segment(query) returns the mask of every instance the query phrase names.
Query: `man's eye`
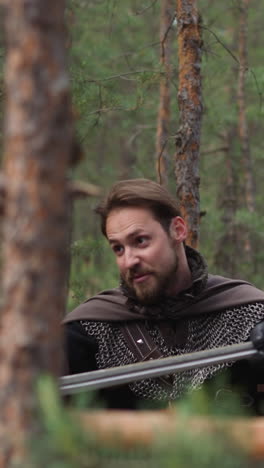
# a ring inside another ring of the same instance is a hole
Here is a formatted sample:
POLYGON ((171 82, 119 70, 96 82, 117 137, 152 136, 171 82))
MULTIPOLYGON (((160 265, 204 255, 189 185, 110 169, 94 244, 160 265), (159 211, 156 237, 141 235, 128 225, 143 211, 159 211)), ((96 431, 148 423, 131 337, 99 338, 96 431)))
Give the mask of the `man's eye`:
POLYGON ((146 243, 148 239, 147 238, 146 236, 139 236, 137 239, 137 243, 140 245, 142 245, 146 243))
POLYGON ((115 254, 120 255, 123 251, 123 247, 118 245, 116 245, 112 247, 112 251, 113 250, 115 254))

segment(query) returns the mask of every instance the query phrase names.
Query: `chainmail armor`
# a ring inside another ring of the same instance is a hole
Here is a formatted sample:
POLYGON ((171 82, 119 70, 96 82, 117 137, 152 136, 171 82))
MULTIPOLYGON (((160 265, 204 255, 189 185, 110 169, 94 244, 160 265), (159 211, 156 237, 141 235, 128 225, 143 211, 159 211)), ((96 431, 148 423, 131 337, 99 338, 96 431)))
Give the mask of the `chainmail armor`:
MULTIPOLYGON (((212 315, 202 315, 197 318, 187 320, 188 336, 186 344, 177 346, 167 346, 158 326, 155 322, 149 321, 146 324, 150 335, 164 357, 173 356, 240 343, 248 339, 251 329, 260 321, 264 319, 264 303, 255 303, 231 309, 212 315)), ((232 363, 221 363, 213 366, 181 372, 173 375, 173 383, 171 391, 160 384, 158 379, 147 379, 131 383, 129 388, 139 397, 154 400, 173 400, 178 398, 184 393, 199 388, 205 380, 215 375, 217 371, 232 365, 232 363)), ((87 334, 94 336, 98 343, 98 353, 95 355, 98 369, 127 365, 138 361, 128 347, 122 333, 117 324, 102 322, 90 322, 82 320, 81 323, 87 334)))

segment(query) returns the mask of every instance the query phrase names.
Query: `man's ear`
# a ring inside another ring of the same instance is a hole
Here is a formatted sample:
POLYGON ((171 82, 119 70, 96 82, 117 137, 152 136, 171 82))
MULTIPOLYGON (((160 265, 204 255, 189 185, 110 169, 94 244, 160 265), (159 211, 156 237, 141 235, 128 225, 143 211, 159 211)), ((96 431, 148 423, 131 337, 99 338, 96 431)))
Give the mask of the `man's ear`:
POLYGON ((176 242, 180 243, 185 241, 188 233, 187 226, 183 218, 179 216, 178 216, 174 218, 173 218, 170 225, 170 235, 176 242))

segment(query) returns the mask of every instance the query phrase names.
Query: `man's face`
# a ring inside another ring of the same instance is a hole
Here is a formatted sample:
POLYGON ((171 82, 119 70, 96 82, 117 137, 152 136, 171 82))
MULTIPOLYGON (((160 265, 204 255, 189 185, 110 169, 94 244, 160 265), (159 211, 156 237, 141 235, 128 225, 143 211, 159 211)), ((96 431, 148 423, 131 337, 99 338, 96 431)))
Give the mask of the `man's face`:
POLYGON ((114 209, 107 218, 106 229, 107 237, 112 248, 115 254, 118 267, 123 280, 130 290, 132 290, 141 303, 146 304, 154 303, 159 298, 165 294, 173 293, 173 289, 177 276, 178 263, 177 246, 175 240, 165 232, 160 223, 156 220, 148 209, 132 207, 114 209))

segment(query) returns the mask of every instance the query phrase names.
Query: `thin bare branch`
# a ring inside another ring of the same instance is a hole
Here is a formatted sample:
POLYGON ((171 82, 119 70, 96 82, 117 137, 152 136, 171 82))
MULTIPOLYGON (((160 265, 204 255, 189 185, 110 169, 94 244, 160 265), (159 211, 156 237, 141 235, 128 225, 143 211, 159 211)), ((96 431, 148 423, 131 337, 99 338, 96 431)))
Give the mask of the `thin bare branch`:
POLYGON ((71 198, 75 199, 74 200, 82 198, 93 197, 97 197, 101 195, 102 194, 102 190, 99 186, 89 183, 81 181, 69 181, 68 185, 68 189, 70 193, 71 198))
MULTIPOLYGON (((75 199, 93 196, 94 197, 100 196, 102 192, 102 188, 98 186, 91 183, 77 180, 69 180, 67 184, 67 189, 69 192, 71 198, 75 199)), ((0 216, 4 214, 5 201, 6 199, 7 180, 4 174, 0 171, 0 216)))
POLYGON ((151 130, 155 129, 155 126, 151 125, 137 125, 136 130, 130 137, 127 142, 127 147, 130 148, 133 144, 136 138, 145 130, 151 130))
POLYGON ((131 108, 127 108, 120 106, 116 106, 118 107, 103 107, 98 109, 94 111, 89 112, 87 115, 93 115, 103 113, 105 113, 118 110, 127 111, 131 111, 136 109, 138 107, 136 106, 132 106, 131 108))
POLYGON ((210 149, 205 151, 201 151, 200 153, 201 157, 203 155, 214 154, 222 152, 226 152, 228 149, 228 147, 227 146, 223 146, 218 148, 212 149, 210 149))
POLYGON ((222 45, 222 46, 232 57, 236 62, 240 65, 240 64, 239 60, 227 46, 224 42, 220 40, 216 33, 206 26, 202 25, 201 24, 201 28, 210 32, 215 38, 218 43, 222 45))
POLYGON ((164 45, 167 39, 169 33, 172 27, 176 17, 176 12, 173 16, 173 17, 170 24, 167 29, 162 40, 161 39, 162 56, 163 58, 165 54, 165 50, 164 45))
POLYGON ((162 175, 161 165, 162 161, 162 157, 167 145, 168 141, 168 138, 163 144, 163 145, 159 154, 157 158, 157 165, 158 181, 159 184, 162 185, 164 177, 163 173, 162 175))
POLYGON ((260 89, 257 78, 255 72, 251 69, 249 69, 249 70, 252 75, 255 82, 256 87, 258 95, 259 95, 259 110, 261 113, 263 101, 263 94, 260 89))
POLYGON ((114 75, 104 78, 97 78, 99 79, 93 78, 95 79, 90 78, 83 80, 84 82, 99 83, 112 80, 117 78, 122 79, 127 76, 131 75, 149 73, 154 73, 161 74, 165 73, 161 70, 159 69, 146 69, 144 70, 135 70, 114 75))
POLYGON ((135 16, 141 15, 145 13, 145 12, 153 7, 157 2, 157 0, 155 0, 151 2, 151 4, 141 10, 138 10, 135 14, 135 16))
MULTIPOLYGON (((216 33, 206 26, 200 26, 204 29, 210 32, 215 38, 218 43, 222 45, 222 46, 232 57, 236 62, 237 63, 238 63, 240 67, 241 65, 239 60, 232 52, 219 38, 216 33)), ((256 87, 258 95, 259 95, 260 110, 261 112, 263 101, 263 94, 260 89, 257 78, 253 70, 252 69, 248 67, 247 70, 248 71, 251 73, 255 82, 256 87)))

